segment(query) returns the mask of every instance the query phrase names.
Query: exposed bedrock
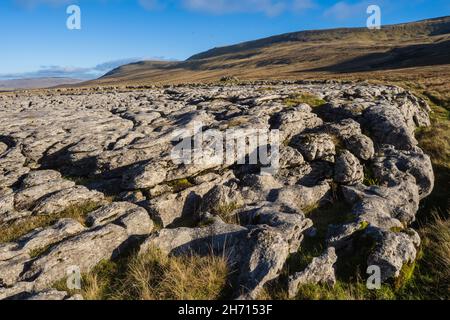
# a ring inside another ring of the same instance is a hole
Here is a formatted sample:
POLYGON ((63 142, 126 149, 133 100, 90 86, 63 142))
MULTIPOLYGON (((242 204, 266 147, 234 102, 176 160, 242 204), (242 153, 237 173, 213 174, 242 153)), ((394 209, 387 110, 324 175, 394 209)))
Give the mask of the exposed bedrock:
POLYGON ((196 254, 225 254, 228 259, 233 287, 233 298, 256 299, 267 283, 286 275, 289 295, 294 297, 301 285, 315 283, 334 284, 338 277, 339 259, 346 255, 359 254, 355 245, 361 239, 370 239, 372 245, 366 253, 367 264, 380 266, 383 282, 398 277, 403 267, 416 259, 420 238, 411 227, 422 200, 433 191, 434 175, 430 159, 418 146, 414 133, 418 127, 430 125, 428 104, 399 87, 353 82, 305 82, 253 83, 238 85, 182 85, 169 88, 98 90, 67 89, 0 95, 0 287, 0 299, 81 299, 52 287, 66 276, 68 268, 77 266, 83 274, 88 273, 102 260, 114 259, 139 246, 141 253, 154 246, 169 255, 196 254), (304 269, 285 275, 287 259, 293 254, 307 250, 305 241, 322 241, 321 250, 304 269), (280 133, 277 147, 266 139, 260 138, 261 134, 280 133), (301 98, 305 93, 316 96, 319 103, 310 106, 301 98))

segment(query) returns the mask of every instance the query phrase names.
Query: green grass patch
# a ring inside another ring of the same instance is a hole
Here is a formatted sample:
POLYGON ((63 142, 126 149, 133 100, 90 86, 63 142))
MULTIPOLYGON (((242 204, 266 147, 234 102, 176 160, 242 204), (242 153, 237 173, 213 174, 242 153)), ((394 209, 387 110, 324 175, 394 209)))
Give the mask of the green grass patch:
POLYGON ((186 178, 182 178, 184 179, 181 179, 170 181, 166 183, 172 190, 172 192, 173 192, 177 193, 194 186, 195 185, 186 178))
POLYGON ((369 165, 365 165, 363 166, 364 170, 364 177, 363 184, 370 187, 371 186, 378 186, 380 185, 380 181, 376 178, 372 169, 369 165))
POLYGON ((303 103, 307 104, 313 108, 322 106, 326 104, 326 101, 325 101, 314 95, 309 93, 299 93, 292 95, 285 99, 283 102, 287 107, 293 107, 299 105, 303 103))

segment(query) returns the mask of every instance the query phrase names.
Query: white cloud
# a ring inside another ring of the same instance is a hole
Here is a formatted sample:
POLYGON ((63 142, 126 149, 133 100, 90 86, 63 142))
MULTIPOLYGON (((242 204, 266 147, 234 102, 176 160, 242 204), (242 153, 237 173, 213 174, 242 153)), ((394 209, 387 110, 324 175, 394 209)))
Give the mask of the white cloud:
POLYGON ((356 3, 347 3, 346 1, 342 1, 337 3, 325 11, 324 14, 325 17, 332 18, 338 20, 345 20, 350 19, 356 17, 365 17, 367 8, 370 4, 369 0, 356 3))

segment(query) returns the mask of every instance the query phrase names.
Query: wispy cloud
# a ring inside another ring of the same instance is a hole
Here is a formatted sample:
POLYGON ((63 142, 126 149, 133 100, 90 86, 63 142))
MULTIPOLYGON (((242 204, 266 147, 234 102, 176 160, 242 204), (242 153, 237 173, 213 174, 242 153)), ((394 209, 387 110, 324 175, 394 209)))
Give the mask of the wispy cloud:
MULTIPOLYGON (((305 10, 316 7, 315 0, 136 0, 145 10, 159 10, 170 5, 174 5, 186 10, 191 11, 220 15, 236 13, 261 13, 270 16, 276 16, 287 11, 296 12, 305 10)), ((42 5, 60 6, 80 2, 75 0, 15 0, 16 3, 27 8, 33 8, 42 5)), ((101 0, 104 1, 112 1, 110 0, 101 0)))
POLYGON ((349 3, 345 1, 340 1, 335 4, 323 12, 325 17, 330 18, 341 21, 357 17, 366 17, 366 11, 367 7, 371 4, 370 1, 363 1, 355 3, 349 3))
POLYGON ((0 74, 0 80, 16 79, 39 78, 60 77, 87 80, 97 78, 114 69, 120 66, 131 63, 144 60, 172 60, 161 57, 154 57, 152 58, 132 58, 116 60, 102 63, 93 67, 85 68, 81 67, 59 66, 55 65, 47 66, 41 66, 39 70, 29 72, 19 73, 0 74))
POLYGON ((194 11, 198 11, 215 14, 243 13, 254 12, 260 12, 270 16, 275 16, 286 10, 287 5, 286 1, 262 0, 192 0, 183 0, 183 6, 189 10, 194 11))

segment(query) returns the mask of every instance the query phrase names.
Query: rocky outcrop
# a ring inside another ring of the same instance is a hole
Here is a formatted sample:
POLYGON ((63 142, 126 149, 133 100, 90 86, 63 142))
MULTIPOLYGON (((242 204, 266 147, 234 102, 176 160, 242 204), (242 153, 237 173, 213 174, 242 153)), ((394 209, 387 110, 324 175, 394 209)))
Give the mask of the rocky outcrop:
POLYGON ((305 234, 326 233, 326 253, 317 257, 301 272, 289 275, 289 294, 294 297, 299 285, 307 283, 334 284, 337 256, 355 254, 359 239, 370 239, 374 244, 367 253, 367 264, 381 267, 383 281, 398 277, 405 264, 412 263, 416 257, 420 238, 411 228, 421 201, 433 191, 434 176, 430 159, 417 145, 414 135, 416 127, 430 125, 427 103, 398 87, 354 82, 286 82, 264 83, 206 85, 128 89, 73 89, 0 95, 0 232, 29 225, 29 218, 39 226, 24 235, 0 244, 0 299, 79 299, 51 287, 64 278, 69 267, 78 266, 82 273, 90 272, 99 262, 126 254, 131 245, 139 245, 141 253, 154 246, 169 255, 218 254, 228 257, 234 291, 233 298, 255 299, 267 283, 278 278, 290 254, 301 251, 305 234), (313 210, 324 205, 336 205, 340 200, 350 207, 321 221, 313 210), (311 106, 291 98, 305 92, 324 100, 321 106, 311 106), (269 131, 280 136, 276 146, 257 135, 269 131), (267 160, 276 161, 270 169, 267 160))

